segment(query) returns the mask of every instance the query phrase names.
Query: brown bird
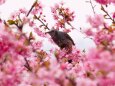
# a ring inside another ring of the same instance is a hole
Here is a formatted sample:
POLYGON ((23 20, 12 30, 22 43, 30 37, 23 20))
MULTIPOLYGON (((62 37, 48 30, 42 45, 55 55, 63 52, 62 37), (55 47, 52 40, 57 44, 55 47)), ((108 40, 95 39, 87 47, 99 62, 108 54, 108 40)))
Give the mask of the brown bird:
POLYGON ((75 44, 71 37, 66 33, 61 31, 56 30, 52 30, 48 32, 47 32, 51 37, 56 44, 61 48, 59 49, 64 49, 68 52, 66 53, 70 53, 72 50, 72 46, 75 45, 75 44))

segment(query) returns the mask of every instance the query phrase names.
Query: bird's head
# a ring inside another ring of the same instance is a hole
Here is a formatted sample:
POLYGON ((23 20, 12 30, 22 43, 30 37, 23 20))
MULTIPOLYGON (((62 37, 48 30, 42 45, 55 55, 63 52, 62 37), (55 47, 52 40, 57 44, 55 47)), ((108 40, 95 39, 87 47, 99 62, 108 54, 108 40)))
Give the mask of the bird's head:
POLYGON ((56 30, 52 30, 50 31, 45 33, 48 33, 51 37, 55 36, 58 31, 56 30))

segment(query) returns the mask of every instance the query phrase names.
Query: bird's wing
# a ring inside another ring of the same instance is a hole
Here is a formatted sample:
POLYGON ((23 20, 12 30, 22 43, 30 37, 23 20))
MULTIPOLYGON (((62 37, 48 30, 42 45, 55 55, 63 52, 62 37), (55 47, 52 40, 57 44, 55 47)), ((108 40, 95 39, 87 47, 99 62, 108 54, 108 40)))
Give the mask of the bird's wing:
POLYGON ((67 39, 71 40, 72 44, 75 45, 75 44, 71 37, 66 33, 64 33, 67 39))

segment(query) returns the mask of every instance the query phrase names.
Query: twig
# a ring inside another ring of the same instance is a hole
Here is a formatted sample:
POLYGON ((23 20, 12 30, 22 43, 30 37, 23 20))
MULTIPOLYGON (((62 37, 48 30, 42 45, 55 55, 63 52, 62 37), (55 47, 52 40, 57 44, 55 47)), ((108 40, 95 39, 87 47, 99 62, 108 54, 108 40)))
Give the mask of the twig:
POLYGON ((20 15, 18 15, 18 17, 21 23, 22 23, 22 21, 20 17, 20 15))
POLYGON ((34 14, 34 18, 41 22, 43 25, 43 27, 44 25, 46 29, 50 30, 48 26, 41 20, 40 19, 40 18, 35 15, 34 14))
POLYGON ((22 22, 19 26, 19 23, 15 23, 15 24, 20 31, 22 31, 23 26, 22 22))
POLYGON ((86 2, 90 3, 94 14, 95 14, 95 9, 94 9, 96 5, 94 7, 92 1, 91 0, 86 2))
POLYGON ((95 9, 94 11, 95 5, 94 7, 91 0, 90 1, 90 2, 94 15, 95 13, 95 9))
POLYGON ((4 60, 0 62, 0 66, 1 65, 6 62, 7 58, 6 57, 3 59, 4 60))
POLYGON ((27 59, 25 57, 24 59, 26 63, 24 66, 30 71, 32 71, 32 70, 29 64, 27 59))
POLYGON ((101 4, 101 10, 106 13, 106 15, 110 18, 107 18, 113 21, 113 23, 115 23, 114 18, 112 18, 109 14, 104 8, 101 4))
POLYGON ((14 22, 11 24, 10 23, 10 21, 9 19, 7 22, 9 21, 9 25, 6 23, 5 19, 4 21, 4 25, 8 27, 10 24, 11 25, 15 25, 21 32, 23 28, 23 22, 20 17, 20 13, 18 16, 18 19, 14 20, 11 20, 12 21, 14 22))
POLYGON ((27 17, 28 17, 30 13, 36 4, 38 0, 36 0, 31 7, 26 16, 27 17))
POLYGON ((5 20, 3 21, 5 26, 9 27, 9 26, 6 22, 5 20))
POLYGON ((76 29, 75 28, 70 22, 67 22, 68 25, 71 26, 72 29, 76 29))

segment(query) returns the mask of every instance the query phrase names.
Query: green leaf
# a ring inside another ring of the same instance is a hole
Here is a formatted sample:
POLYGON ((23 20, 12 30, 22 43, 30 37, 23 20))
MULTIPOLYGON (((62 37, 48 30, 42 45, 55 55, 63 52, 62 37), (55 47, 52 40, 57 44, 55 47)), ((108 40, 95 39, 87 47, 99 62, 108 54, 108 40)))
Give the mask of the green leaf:
POLYGON ((34 37, 32 32, 30 32, 29 39, 30 40, 34 40, 34 37))
POLYGON ((7 23, 8 21, 9 25, 11 25, 15 24, 15 21, 13 20, 8 20, 7 23))

